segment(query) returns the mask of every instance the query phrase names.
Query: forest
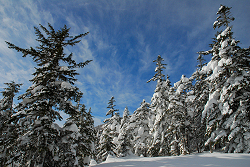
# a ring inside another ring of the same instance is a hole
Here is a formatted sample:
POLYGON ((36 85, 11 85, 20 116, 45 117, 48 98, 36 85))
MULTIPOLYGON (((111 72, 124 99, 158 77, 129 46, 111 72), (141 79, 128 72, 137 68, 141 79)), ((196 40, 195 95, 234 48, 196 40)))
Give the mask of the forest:
POLYGON ((88 166, 92 158, 98 163, 105 161, 108 156, 123 157, 130 155, 145 157, 174 156, 190 154, 195 152, 200 153, 204 151, 222 151, 226 153, 250 153, 250 48, 240 48, 239 41, 234 38, 231 23, 234 19, 230 12, 230 7, 221 5, 217 13, 217 18, 212 27, 217 30, 210 46, 210 50, 198 52, 197 69, 189 78, 182 74, 180 80, 172 85, 170 81, 170 76, 165 76, 163 71, 166 67, 164 60, 160 55, 152 62, 156 64, 155 75, 148 82, 156 81, 156 87, 151 102, 142 101, 140 106, 130 115, 126 106, 121 117, 115 106, 115 97, 111 97, 107 106, 107 119, 104 120, 104 124, 98 127, 94 127, 94 121, 91 112, 91 108, 87 111, 85 105, 80 102, 83 94, 75 84, 77 75, 83 75, 78 73, 76 69, 86 67, 92 60, 78 63, 73 58, 73 53, 66 55, 63 49, 67 46, 75 46, 89 32, 72 37, 69 33, 70 29, 66 26, 56 31, 50 23, 47 28, 42 25, 35 27, 35 32, 39 46, 26 49, 17 46, 10 42, 6 41, 8 47, 22 53, 23 57, 30 56, 36 64, 35 71, 31 80, 31 85, 24 94, 18 96, 19 103, 14 105, 14 98, 21 88, 22 84, 13 82, 5 83, 6 87, 2 92, 2 98, 0 102, 0 166, 25 166, 29 167, 40 166, 49 167, 88 166), (62 128, 55 122, 62 119, 61 112, 69 115, 62 128), (203 56, 211 56, 210 61, 206 62, 203 56))

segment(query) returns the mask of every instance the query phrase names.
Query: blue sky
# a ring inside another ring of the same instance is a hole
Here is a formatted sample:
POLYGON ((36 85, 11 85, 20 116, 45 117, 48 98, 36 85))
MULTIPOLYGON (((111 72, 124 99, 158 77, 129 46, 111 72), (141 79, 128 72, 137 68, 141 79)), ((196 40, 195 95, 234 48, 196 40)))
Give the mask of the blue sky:
MULTIPOLYGON (((56 30, 66 25, 71 28, 71 35, 77 35, 88 31, 91 33, 83 38, 81 42, 73 47, 66 48, 65 53, 73 52, 74 57, 78 62, 85 61, 89 59, 94 60, 87 66, 77 71, 81 74, 77 77, 78 81, 76 84, 84 94, 82 101, 88 109, 91 106, 96 125, 100 124, 106 117, 107 108, 109 99, 114 95, 116 102, 116 107, 122 113, 127 105, 131 115, 144 98, 149 103, 154 91, 156 84, 155 82, 146 83, 154 74, 155 65, 152 61, 156 59, 159 54, 164 58, 167 65, 164 75, 169 75, 172 85, 179 80, 182 74, 188 77, 195 71, 197 63, 196 62, 197 56, 196 52, 209 49, 209 45, 216 32, 213 28, 213 23, 217 17, 216 13, 221 4, 232 7, 231 11, 235 19, 233 26, 234 37, 242 42, 238 45, 242 47, 249 47, 250 43, 249 33, 250 27, 250 1, 246 0, 138 0, 39 0, 0 0, 0 61, 1 65, 0 82, 0 91, 6 86, 2 83, 13 81, 23 84, 21 93, 24 93, 27 88, 33 84, 28 80, 32 79, 32 75, 35 65, 30 57, 22 58, 22 54, 8 48, 4 41, 8 41, 21 47, 26 48, 37 46, 36 37, 34 33, 34 26, 38 27, 40 23, 45 26, 50 22, 56 30)), ((210 60, 209 56, 206 60, 210 60)))

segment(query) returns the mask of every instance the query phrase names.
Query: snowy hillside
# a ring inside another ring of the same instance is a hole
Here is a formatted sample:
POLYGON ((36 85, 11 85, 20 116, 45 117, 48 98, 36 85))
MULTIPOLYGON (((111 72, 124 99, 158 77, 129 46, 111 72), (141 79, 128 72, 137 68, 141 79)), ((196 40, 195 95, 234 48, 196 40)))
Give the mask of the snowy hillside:
POLYGON ((198 154, 178 156, 158 157, 134 157, 136 156, 130 157, 118 158, 110 157, 104 162, 100 164, 96 165, 91 165, 89 166, 104 167, 123 167, 128 166, 133 167, 201 167, 205 166, 218 167, 249 167, 250 165, 250 154, 235 154, 215 153, 202 153, 198 154))

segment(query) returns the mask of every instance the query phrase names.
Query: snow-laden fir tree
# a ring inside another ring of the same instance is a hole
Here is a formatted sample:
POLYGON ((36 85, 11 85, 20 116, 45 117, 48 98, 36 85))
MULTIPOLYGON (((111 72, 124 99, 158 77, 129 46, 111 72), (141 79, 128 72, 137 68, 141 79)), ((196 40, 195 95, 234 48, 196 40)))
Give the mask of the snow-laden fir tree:
POLYGON ((86 113, 85 105, 80 105, 79 107, 80 114, 78 113, 75 115, 71 115, 67 120, 62 130, 62 137, 60 146, 62 151, 61 155, 62 155, 61 159, 63 160, 62 163, 65 166, 80 166, 89 165, 90 160, 93 155, 94 149, 94 143, 96 139, 95 136, 94 126, 94 122, 91 113, 91 109, 87 112, 86 113))
POLYGON ((164 64, 161 62, 165 60, 160 56, 162 55, 158 55, 157 59, 152 62, 156 62, 156 66, 158 67, 155 68, 155 72, 156 72, 154 76, 149 80, 148 79, 147 83, 151 81, 157 81, 159 80, 160 82, 165 80, 165 75, 162 73, 163 69, 166 69, 165 65, 167 64, 164 64))
POLYGON ((207 134, 209 138, 205 144, 210 146, 211 151, 222 146, 225 152, 250 152, 250 140, 249 105, 249 81, 250 77, 249 70, 249 49, 243 49, 238 46, 237 47, 238 41, 233 38, 232 26, 228 25, 234 18, 230 16, 230 8, 223 5, 221 5, 217 13, 218 17, 214 24, 214 28, 220 28, 224 26, 225 28, 218 32, 217 32, 215 40, 212 45, 212 49, 208 51, 199 53, 206 54, 212 54, 212 60, 205 66, 201 69, 207 72, 208 76, 206 80, 209 84, 209 98, 203 111, 203 119, 206 124, 207 130, 207 134))
POLYGON ((155 115, 153 122, 152 127, 150 130, 150 134, 152 135, 151 143, 148 152, 151 156, 157 156, 162 155, 160 156, 168 155, 169 153, 169 145, 168 140, 166 140, 167 131, 167 127, 168 127, 170 122, 168 118, 168 110, 167 110, 169 103, 169 93, 171 86, 169 78, 167 76, 167 80, 157 81, 158 82, 155 91, 151 100, 151 106, 150 104, 151 113, 152 111, 155 115))
POLYGON ((140 156, 142 155, 144 157, 148 156, 147 152, 149 148, 150 140, 151 138, 149 132, 149 117, 150 111, 149 106, 151 105, 144 100, 143 100, 139 108, 137 108, 131 116, 130 121, 130 123, 131 133, 133 137, 132 142, 133 147, 133 151, 135 155, 140 156))
POLYGON ((152 113, 149 124, 150 130, 150 135, 152 136, 149 149, 148 150, 148 154, 151 156, 165 155, 168 149, 166 148, 165 141, 165 135, 166 131, 165 130, 168 125, 168 120, 165 119, 166 111, 167 108, 169 103, 168 102, 168 91, 171 86, 170 83, 169 79, 165 80, 165 76, 162 72, 165 67, 166 64, 163 64, 164 59, 159 55, 158 55, 157 59, 152 62, 156 62, 156 64, 155 75, 147 82, 153 81, 157 81, 157 85, 155 91, 151 100, 151 103, 150 108, 152 113))
MULTIPOLYGON (((121 118, 119 113, 118 112, 114 112, 116 113, 110 118, 103 121, 108 124, 107 129, 109 129, 109 136, 111 137, 112 141, 112 142, 115 146, 115 149, 113 150, 116 156, 117 155, 119 154, 117 152, 118 138, 121 126, 121 118)), ((113 156, 112 153, 111 155, 113 156)))
POLYGON ((15 143, 15 139, 16 141, 18 135, 17 126, 18 126, 16 120, 12 117, 15 112, 14 107, 14 99, 15 95, 19 92, 21 84, 17 84, 13 81, 9 83, 4 83, 7 87, 1 92, 3 97, 0 101, 0 166, 6 166, 12 162, 12 155, 15 151, 16 150, 15 143))
MULTIPOLYGON (((19 118, 20 129, 21 133, 17 141, 19 150, 16 155, 17 161, 24 166, 63 166, 62 161, 60 158, 62 156, 60 148, 61 132, 61 128, 54 121, 62 119, 60 112, 63 112, 71 116, 80 113, 77 106, 82 96, 82 94, 74 84, 77 80, 74 76, 79 75, 74 68, 81 68, 85 66, 90 62, 89 60, 79 63, 72 59, 73 53, 67 56, 64 52, 64 48, 67 46, 73 46, 80 42, 80 38, 85 37, 88 33, 72 36, 69 35, 69 29, 66 25, 57 31, 48 23, 48 29, 40 24, 40 28, 45 32, 43 34, 39 28, 35 27, 35 31, 39 45, 35 48, 24 49, 6 41, 10 48, 22 53, 24 58, 29 54, 37 65, 35 68, 34 77, 30 81, 34 84, 29 87, 25 93, 18 98, 23 101, 17 106, 18 112, 14 115, 19 118)), ((75 164, 76 160, 70 164, 75 164)), ((77 132, 75 128, 73 132, 77 132)))
POLYGON ((168 120, 172 121, 168 124, 170 125, 168 131, 169 139, 171 140, 170 144, 171 148, 170 152, 174 155, 184 154, 184 155, 190 152, 189 149, 191 126, 191 119, 193 116, 193 109, 190 104, 190 101, 192 101, 194 97, 193 95, 193 91, 191 91, 192 87, 192 81, 188 78, 183 75, 182 76, 180 80, 181 81, 176 82, 170 92, 169 101, 170 103, 167 110, 169 119, 168 120))
POLYGON ((114 101, 115 103, 114 97, 111 97, 111 100, 109 100, 109 106, 106 108, 113 107, 106 113, 106 117, 108 115, 114 115, 104 120, 104 124, 102 126, 102 133, 100 136, 100 137, 97 149, 97 159, 99 162, 104 161, 105 161, 108 156, 108 155, 115 156, 117 155, 117 151, 118 137, 120 129, 121 119, 119 115, 119 113, 115 112, 115 114, 111 114, 114 112, 112 111, 118 111, 118 110, 114 108, 114 101))
POLYGON ((110 109, 109 110, 106 114, 107 117, 107 115, 111 115, 112 118, 113 116, 116 111, 120 111, 118 109, 114 109, 115 106, 117 106, 113 103, 116 102, 113 96, 112 96, 108 103, 108 107, 106 107, 110 109))
POLYGON ((82 136, 82 140, 79 141, 85 146, 78 150, 83 153, 84 157, 84 165, 89 164, 90 160, 95 156, 95 147, 94 145, 97 139, 95 135, 96 133, 95 129, 94 128, 94 120, 92 114, 91 109, 91 107, 87 113, 86 111, 86 115, 80 122, 80 132, 82 136), (87 148, 84 148, 85 147, 87 148))
POLYGON ((104 127, 106 126, 109 131, 109 135, 112 139, 112 141, 115 145, 115 147, 116 147, 114 151, 116 155, 118 155, 117 150, 118 140, 118 136, 120 131, 121 123, 121 118, 119 113, 115 111, 119 111, 119 110, 114 108, 116 105, 113 103, 116 102, 113 95, 109 101, 108 106, 109 110, 106 114, 106 116, 111 115, 111 118, 105 119, 104 122, 104 127))
POLYGON ((117 145, 117 153, 118 157, 124 157, 132 154, 131 149, 132 146, 131 145, 132 137, 130 125, 130 117, 128 108, 126 107, 124 110, 122 119, 121 120, 121 125, 119 133, 117 140, 118 144, 117 145))
POLYGON ((193 109, 193 117, 191 121, 191 130, 192 136, 190 140, 190 144, 189 148, 191 152, 195 152, 196 151, 200 152, 204 149, 204 145, 206 138, 205 134, 206 128, 205 124, 204 126, 204 121, 202 124, 202 112, 206 103, 208 99, 209 90, 208 83, 205 79, 206 79, 207 75, 202 69, 206 64, 202 54, 199 54, 199 55, 197 59, 198 62, 197 69, 192 75, 190 79, 194 81, 194 85, 192 90, 194 95, 194 99, 192 101, 191 106, 193 109))
POLYGON ((104 125, 102 127, 102 133, 100 136, 100 138, 97 149, 98 150, 97 157, 98 161, 103 162, 101 161, 105 161, 108 156, 108 155, 115 156, 117 155, 117 151, 118 137, 120 129, 120 123, 121 117, 120 119, 119 113, 116 112, 113 116, 113 117, 105 119, 104 121, 104 125))
POLYGON ((60 160, 58 164, 59 164, 62 166, 78 166, 79 164, 79 160, 77 156, 77 148, 79 143, 77 141, 79 140, 80 134, 79 134, 77 125, 74 122, 70 116, 64 124, 63 128, 61 128, 60 133, 60 139, 62 139, 58 141, 58 149, 59 153, 58 156, 58 160, 60 160))

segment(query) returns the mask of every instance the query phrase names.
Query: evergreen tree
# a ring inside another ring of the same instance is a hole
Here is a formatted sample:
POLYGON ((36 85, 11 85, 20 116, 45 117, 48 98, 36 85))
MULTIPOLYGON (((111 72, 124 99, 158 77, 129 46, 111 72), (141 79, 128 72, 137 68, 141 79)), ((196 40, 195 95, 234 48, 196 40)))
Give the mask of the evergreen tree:
POLYGON ((123 116, 121 120, 121 126, 118 137, 117 152, 119 157, 124 157, 132 154, 131 149, 131 139, 132 141, 131 129, 129 123, 130 118, 128 108, 126 107, 123 113, 123 116))
POLYGON ((159 55, 158 55, 157 59, 152 62, 156 62, 157 68, 156 66, 155 72, 156 72, 154 76, 148 81, 147 82, 147 83, 151 81, 155 81, 159 80, 160 82, 165 80, 165 76, 166 75, 162 74, 163 69, 166 69, 165 65, 167 64, 164 64, 161 62, 165 60, 159 55))
POLYGON ((61 159, 64 166, 80 166, 89 165, 90 160, 93 155, 94 147, 94 143, 96 139, 95 137, 94 122, 91 113, 91 109, 87 112, 86 113, 85 105, 81 105, 79 111, 81 113, 77 113, 68 118, 63 128, 61 143, 61 149, 63 150, 61 154, 62 155, 61 159), (67 152, 67 154, 64 153, 67 152))
MULTIPOLYGON (((89 165, 91 158, 93 158, 95 153, 94 152, 94 144, 97 139, 95 135, 96 133, 94 127, 94 122, 93 117, 91 113, 91 107, 87 113, 86 111, 86 114, 85 119, 81 121, 80 127, 80 132, 83 139, 81 140, 82 144, 86 145, 87 149, 84 148, 84 147, 79 150, 79 152, 82 152, 84 156, 84 165, 89 165)), ((80 166, 83 166, 83 164, 81 165, 80 163, 80 166)))
POLYGON ((176 82, 174 85, 175 92, 171 91, 170 103, 168 108, 168 112, 171 119, 170 128, 170 129, 169 133, 172 134, 172 140, 170 145, 172 145, 171 152, 174 155, 184 154, 184 155, 190 152, 189 149, 191 126, 191 119, 193 115, 193 111, 190 105, 189 104, 189 100, 193 99, 192 85, 192 81, 188 78, 183 75, 182 76, 180 80, 181 81, 176 82))
POLYGON ((133 137, 132 142, 134 153, 135 155, 139 156, 143 155, 144 157, 148 156, 147 152, 149 148, 150 138, 151 138, 149 132, 149 117, 150 111, 149 106, 151 105, 144 100, 143 100, 139 108, 138 107, 132 115, 131 114, 130 123, 131 133, 133 137))
POLYGON ((208 139, 205 145, 209 145, 211 151, 217 148, 224 147, 225 152, 250 152, 249 147, 249 142, 250 138, 248 137, 250 133, 249 125, 249 83, 249 59, 249 49, 243 49, 236 45, 239 43, 233 37, 232 27, 228 24, 235 19, 230 16, 230 10, 231 8, 221 5, 217 13, 218 17, 214 24, 214 28, 219 28, 226 25, 226 28, 217 33, 215 40, 212 45, 212 50, 200 53, 207 54, 212 54, 212 60, 207 65, 203 67, 203 70, 207 72, 208 76, 206 80, 209 84, 210 91, 208 100, 203 111, 203 119, 206 124, 208 139))
POLYGON ((152 140, 148 152, 151 156, 168 155, 169 151, 168 144, 166 139, 165 136, 167 132, 167 127, 169 126, 168 113, 167 109, 169 104, 169 91, 171 87, 171 85, 168 76, 166 81, 162 81, 158 80, 158 81, 155 92, 151 101, 151 103, 150 108, 153 113, 155 113, 155 118, 153 123, 153 127, 150 129, 150 133, 152 136, 152 140))
POLYGON ((68 118, 60 132, 61 132, 60 137, 61 138, 58 142, 58 149, 59 151, 58 156, 58 160, 60 160, 58 164, 60 164, 60 166, 71 166, 75 167, 79 165, 78 163, 79 160, 77 154, 77 147, 78 149, 80 143, 76 142, 79 140, 80 134, 79 134, 77 125, 75 123, 71 116, 70 118, 68 118))
POLYGON ((26 166, 35 166, 39 165, 46 166, 61 166, 60 161, 60 155, 59 145, 61 136, 61 130, 54 121, 62 119, 60 112, 63 112, 71 116, 78 113, 76 104, 78 104, 82 95, 82 94, 76 86, 73 86, 76 80, 75 76, 78 74, 74 68, 82 68, 90 62, 89 60, 79 63, 72 59, 73 54, 66 56, 63 49, 67 46, 73 46, 80 42, 80 38, 85 37, 88 33, 78 35, 74 37, 69 35, 69 29, 66 25, 56 32, 50 24, 48 24, 49 29, 41 25, 39 26, 45 33, 45 35, 41 32, 39 28, 35 27, 35 32, 37 36, 37 40, 40 44, 35 48, 24 49, 14 45, 13 43, 6 42, 9 46, 11 48, 23 53, 23 57, 30 55, 37 65, 34 77, 31 81, 34 84, 28 88, 25 94, 24 94, 19 97, 22 101, 18 106, 18 113, 15 115, 20 118, 19 120, 21 134, 18 140, 19 146, 18 155, 20 164, 26 166), (67 65, 65 66, 61 66, 61 62, 67 65))
POLYGON ((11 163, 12 163, 12 155, 16 148, 14 143, 17 138, 18 134, 17 129, 17 123, 15 119, 13 119, 13 114, 14 116, 15 112, 13 104, 15 94, 19 92, 21 84, 17 84, 13 81, 10 83, 5 83, 8 87, 3 89, 5 90, 1 92, 3 97, 0 102, 0 164, 1 166, 5 166, 11 163))
POLYGON ((113 95, 109 101, 107 109, 108 108, 110 108, 106 115, 112 115, 111 118, 108 118, 104 120, 104 124, 102 126, 102 133, 100 136, 99 145, 97 148, 97 157, 98 161, 105 161, 108 156, 108 155, 115 156, 117 155, 117 151, 118 137, 120 131, 120 127, 121 119, 119 115, 119 113, 115 112, 115 114, 112 113, 119 110, 113 108, 115 107, 114 103, 115 101, 113 95))
POLYGON ((118 137, 120 129, 120 118, 119 113, 116 112, 113 116, 113 117, 105 119, 104 121, 104 125, 102 127, 103 130, 101 135, 100 137, 98 150, 97 159, 100 161, 105 161, 108 156, 108 155, 115 156, 117 155, 117 147, 118 137))
POLYGON ((162 136, 161 138, 163 128, 160 124, 162 123, 163 116, 165 112, 164 112, 167 106, 167 98, 165 98, 165 94, 166 88, 167 90, 170 85, 170 83, 168 79, 167 82, 166 82, 164 73, 163 75, 162 72, 165 68, 166 63, 165 65, 161 62, 165 60, 159 55, 158 55, 157 59, 152 62, 156 62, 156 64, 155 75, 147 82, 153 81, 157 81, 157 85, 155 91, 155 92, 151 100, 151 103, 150 108, 152 112, 152 113, 149 124, 150 130, 150 135, 152 136, 150 146, 148 150, 148 154, 151 156, 158 156, 161 149, 161 143, 160 143, 162 136))
POLYGON ((194 95, 194 99, 192 100, 191 107, 194 109, 193 116, 191 123, 191 128, 192 137, 190 140, 190 146, 189 148, 191 152, 197 151, 200 152, 204 149, 204 145, 206 138, 205 134, 206 128, 204 121, 202 124, 202 112, 207 101, 208 100, 209 88, 207 81, 206 82, 207 74, 202 69, 206 64, 202 54, 199 54, 198 58, 197 59, 198 63, 196 73, 195 71, 191 77, 191 80, 194 80, 195 84, 192 90, 194 95))
POLYGON ((114 102, 116 102, 113 96, 112 95, 111 99, 110 99, 108 104, 109 104, 107 108, 109 108, 109 110, 106 114, 106 116, 109 115, 111 115, 112 118, 114 114, 114 112, 119 111, 118 109, 114 109, 114 107, 117 105, 114 105, 114 102))

